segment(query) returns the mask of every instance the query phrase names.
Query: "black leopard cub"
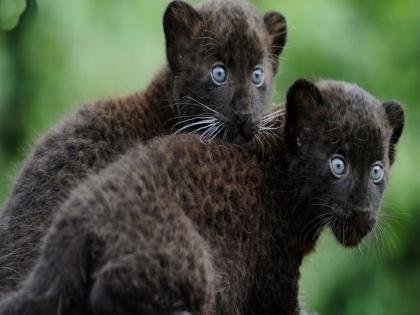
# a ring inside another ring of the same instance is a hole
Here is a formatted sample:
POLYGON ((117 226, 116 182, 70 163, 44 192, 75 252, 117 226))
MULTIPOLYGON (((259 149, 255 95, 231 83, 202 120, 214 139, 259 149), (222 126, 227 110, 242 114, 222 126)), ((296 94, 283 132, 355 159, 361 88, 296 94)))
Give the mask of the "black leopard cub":
POLYGON ((71 193, 70 197, 61 207, 43 244, 42 256, 21 288, 8 296, 0 303, 0 315, 37 314, 41 315, 64 314, 262 314, 299 315, 298 294, 299 270, 303 257, 313 249, 323 228, 330 226, 340 244, 349 247, 357 245, 376 223, 384 190, 389 179, 389 171, 395 157, 395 147, 403 130, 404 114, 402 107, 395 101, 381 103, 356 85, 333 81, 320 81, 315 84, 299 79, 288 91, 285 115, 278 116, 275 125, 266 133, 263 150, 234 145, 223 145, 219 139, 205 146, 197 135, 176 135, 154 140, 146 146, 140 145, 99 174, 93 176, 71 193))
POLYGON ((83 107, 42 137, 25 163, 4 206, 0 224, 0 296, 12 289, 28 274, 39 254, 41 240, 49 226, 59 204, 68 197, 69 192, 86 178, 88 174, 95 173, 104 168, 137 143, 143 143, 155 137, 178 132, 195 132, 200 134, 204 143, 218 137, 227 142, 242 144, 253 139, 259 126, 269 123, 271 116, 263 118, 269 109, 273 80, 278 68, 278 59, 286 40, 286 21, 280 13, 271 12, 262 16, 244 0, 212 0, 203 2, 195 8, 182 1, 173 1, 169 5, 163 17, 168 64, 157 75, 146 90, 126 97, 93 103, 83 107))

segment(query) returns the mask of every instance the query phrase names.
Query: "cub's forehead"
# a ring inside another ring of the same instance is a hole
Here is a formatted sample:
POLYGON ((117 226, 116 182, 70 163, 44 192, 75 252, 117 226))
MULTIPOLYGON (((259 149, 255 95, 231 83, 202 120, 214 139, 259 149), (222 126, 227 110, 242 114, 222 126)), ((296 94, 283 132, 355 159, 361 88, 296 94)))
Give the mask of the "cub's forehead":
POLYGON ((225 59, 229 59, 233 62, 245 63, 249 62, 253 63, 258 62, 267 54, 268 48, 267 32, 264 24, 263 17, 256 10, 256 9, 244 1, 238 0, 226 0, 222 1, 216 0, 217 1, 205 2, 197 8, 204 20, 200 32, 200 37, 209 42, 208 49, 217 50, 215 53, 222 54, 225 59))
POLYGON ((246 18, 259 17, 259 14, 255 7, 246 0, 203 0, 195 6, 196 10, 204 17, 211 14, 229 16, 235 17, 239 14, 241 18, 246 18))
POLYGON ((360 146, 370 146, 374 145, 379 146, 387 142, 390 132, 384 108, 378 100, 355 84, 337 81, 321 81, 316 84, 320 89, 327 106, 325 106, 328 129, 331 130, 331 135, 334 135, 349 143, 355 143, 360 146))

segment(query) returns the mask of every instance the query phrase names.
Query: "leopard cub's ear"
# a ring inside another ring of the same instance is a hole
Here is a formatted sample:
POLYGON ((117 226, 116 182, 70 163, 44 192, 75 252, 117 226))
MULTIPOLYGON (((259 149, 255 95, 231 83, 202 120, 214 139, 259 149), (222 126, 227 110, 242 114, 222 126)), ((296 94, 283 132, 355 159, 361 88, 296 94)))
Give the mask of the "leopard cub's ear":
POLYGON ((273 11, 264 14, 264 21, 269 37, 269 44, 271 48, 271 54, 276 57, 275 59, 274 70, 277 71, 278 65, 278 58, 282 51, 286 43, 287 37, 287 23, 285 17, 280 13, 273 11))
POLYGON ((395 157, 395 146, 398 142, 402 133, 404 128, 405 118, 404 110, 401 104, 397 101, 393 100, 390 100, 383 103, 383 105, 389 124, 392 129, 392 132, 390 140, 389 152, 389 156, 390 164, 393 164, 395 157))
POLYGON ((310 81, 303 79, 299 79, 290 87, 287 93, 285 134, 286 138, 286 142, 289 148, 292 152, 297 150, 299 140, 303 140, 301 138, 307 131, 311 132, 312 129, 316 127, 315 117, 320 116, 316 114, 325 106, 321 92, 315 84, 310 81))
POLYGON ((164 14, 163 22, 166 41, 166 48, 168 63, 173 71, 179 71, 185 58, 185 54, 192 48, 192 40, 195 33, 198 29, 202 20, 201 16, 199 14, 192 6, 185 2, 181 1, 172 1, 168 6, 164 14))

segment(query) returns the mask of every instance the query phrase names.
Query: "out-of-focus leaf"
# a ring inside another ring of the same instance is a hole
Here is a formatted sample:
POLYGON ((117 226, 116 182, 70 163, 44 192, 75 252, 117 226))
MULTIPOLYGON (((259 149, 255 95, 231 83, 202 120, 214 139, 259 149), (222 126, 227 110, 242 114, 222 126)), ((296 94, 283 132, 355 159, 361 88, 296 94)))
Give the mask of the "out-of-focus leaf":
POLYGON ((19 19, 21 15, 25 10, 26 6, 26 0, 0 0, 0 29, 5 30, 9 30, 14 28, 18 23, 19 19))

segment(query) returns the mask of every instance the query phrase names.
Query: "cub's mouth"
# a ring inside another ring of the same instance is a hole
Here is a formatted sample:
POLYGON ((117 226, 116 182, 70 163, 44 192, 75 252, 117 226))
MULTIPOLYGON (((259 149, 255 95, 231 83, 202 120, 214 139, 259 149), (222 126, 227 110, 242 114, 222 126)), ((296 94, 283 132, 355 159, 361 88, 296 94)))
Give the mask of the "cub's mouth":
POLYGON ((230 139, 232 143, 239 144, 241 145, 250 142, 254 137, 254 129, 250 127, 239 127, 241 128, 236 128, 234 131, 233 137, 234 138, 230 139))
POLYGON ((368 218, 368 216, 366 215, 353 214, 352 216, 348 217, 342 217, 337 215, 330 221, 329 226, 333 233, 337 241, 341 244, 346 247, 354 247, 358 245, 363 239, 373 228, 375 226, 376 220, 368 218))
POLYGON ((258 122, 247 121, 240 124, 234 123, 231 122, 222 116, 202 115, 200 116, 194 116, 187 119, 176 122, 171 128, 171 130, 174 134, 183 133, 193 133, 198 134, 203 142, 210 142, 216 138, 221 139, 226 142, 241 145, 249 143, 257 137, 258 126, 258 122))
POLYGON ((251 124, 236 126, 232 124, 227 123, 223 133, 222 131, 218 136, 226 142, 239 145, 243 145, 252 142, 256 137, 257 132, 257 128, 256 124, 251 124))

